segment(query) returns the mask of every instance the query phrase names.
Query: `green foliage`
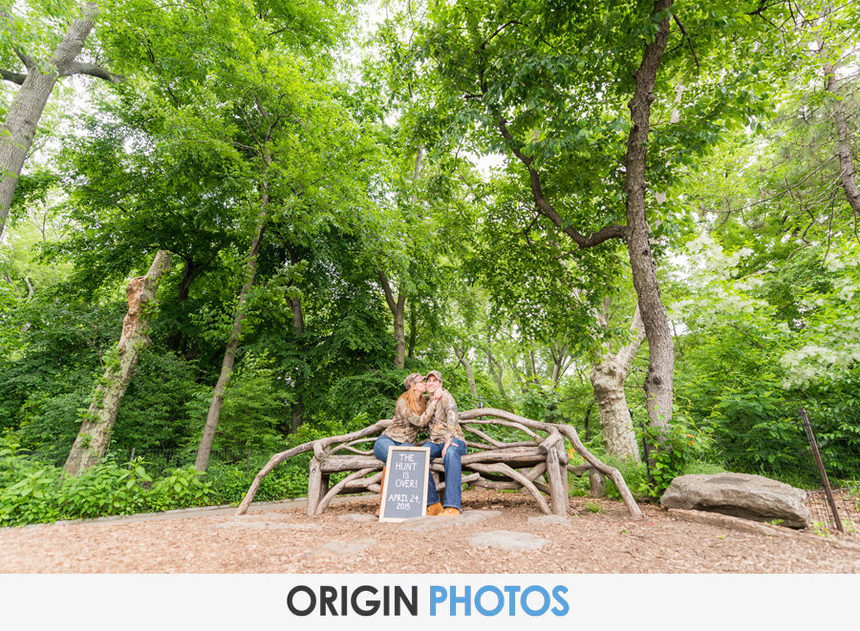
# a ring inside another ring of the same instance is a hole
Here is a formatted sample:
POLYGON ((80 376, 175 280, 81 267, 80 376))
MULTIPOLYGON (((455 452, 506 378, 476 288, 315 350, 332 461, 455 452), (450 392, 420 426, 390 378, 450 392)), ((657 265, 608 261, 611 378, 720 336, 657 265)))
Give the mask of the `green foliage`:
MULTIPOLYGON (((644 462, 634 463, 627 461, 617 461, 609 457, 601 456, 603 460, 612 466, 616 467, 622 475, 628 487, 635 498, 646 499, 650 499, 654 497, 652 493, 646 465, 644 462)), ((605 478, 605 489, 607 497, 613 499, 620 500, 621 496, 617 488, 610 478, 605 478)))
MULTIPOLYGON (((0 443, 0 526, 13 526, 52 521, 170 510, 215 504, 236 504, 242 499, 258 469, 265 463, 265 459, 254 457, 253 468, 246 468, 243 463, 231 465, 216 462, 204 475, 190 466, 165 468, 155 473, 148 473, 146 459, 138 458, 123 464, 110 457, 76 477, 63 477, 60 468, 20 454, 12 442, 5 440, 0 443)), ((297 458, 282 465, 265 478, 256 496, 257 501, 280 500, 305 494, 307 489, 307 474, 308 458, 297 458)))
POLYGON ((208 480, 204 479, 204 474, 195 470, 192 465, 175 469, 167 475, 159 478, 152 483, 147 499, 147 509, 157 511, 207 505, 214 499, 213 484, 208 480))
POLYGON ((602 509, 601 505, 597 502, 590 501, 585 503, 585 508, 589 511, 593 513, 599 513, 602 509))
POLYGON ((57 519, 59 515, 59 508, 55 502, 54 497, 59 478, 59 471, 51 467, 44 467, 40 463, 17 455, 15 447, 4 440, 0 445, 0 525, 17 525, 57 519))
MULTIPOLYGON (((281 442, 277 430, 282 418, 289 413, 290 396, 270 358, 265 353, 259 356, 250 352, 245 355, 233 374, 224 397, 218 431, 213 448, 218 451, 233 453, 240 457, 247 452, 260 453, 274 450, 281 442)), ((206 416, 212 396, 211 387, 193 387, 194 394, 186 406, 188 417, 195 420, 198 428, 202 428, 202 421, 206 416)))
POLYGON ((78 476, 64 479, 57 488, 55 500, 65 518, 84 518, 115 514, 131 514, 145 510, 148 505, 147 499, 148 491, 145 486, 151 483, 152 479, 147 473, 140 458, 123 465, 109 458, 98 465, 87 470, 78 476))
POLYGON ((852 498, 855 504, 855 508, 860 512, 860 479, 856 479, 848 482, 847 486, 849 494, 852 498))
POLYGON ((682 473, 684 467, 690 458, 696 446, 696 437, 678 424, 673 424, 666 434, 656 428, 646 427, 644 431, 645 439, 650 446, 660 445, 651 451, 649 455, 654 464, 648 468, 649 480, 647 487, 648 495, 658 499, 665 491, 673 479, 682 473), (662 434, 663 442, 659 445, 658 440, 662 434))

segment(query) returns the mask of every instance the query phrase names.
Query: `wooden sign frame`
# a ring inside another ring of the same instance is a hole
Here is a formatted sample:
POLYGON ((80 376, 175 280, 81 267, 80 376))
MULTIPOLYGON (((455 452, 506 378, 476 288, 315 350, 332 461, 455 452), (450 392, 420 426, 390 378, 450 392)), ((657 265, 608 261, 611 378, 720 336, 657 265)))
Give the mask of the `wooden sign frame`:
POLYGON ((428 479, 431 474, 430 467, 430 448, 424 447, 390 446, 388 453, 386 463, 385 475, 383 481, 383 491, 385 493, 381 499, 379 522, 399 522, 416 517, 392 517, 386 516, 386 511, 387 505, 386 498, 389 488, 389 479, 392 469, 392 459, 394 451, 403 452, 422 452, 424 456, 424 468, 425 474, 423 480, 424 484, 421 490, 421 517, 426 515, 426 506, 428 490, 428 479))

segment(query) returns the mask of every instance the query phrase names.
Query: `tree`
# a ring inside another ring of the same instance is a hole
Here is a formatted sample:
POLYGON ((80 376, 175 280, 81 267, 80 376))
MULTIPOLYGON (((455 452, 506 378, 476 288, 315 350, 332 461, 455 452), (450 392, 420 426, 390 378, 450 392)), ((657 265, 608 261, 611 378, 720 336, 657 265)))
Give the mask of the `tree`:
POLYGON ((759 107, 758 66, 749 64, 749 54, 760 46, 757 21, 772 5, 739 11, 733 3, 717 3, 704 12, 695 4, 674 6, 669 0, 621 5, 590 3, 562 6, 531 2, 502 3, 477 0, 452 4, 430 2, 430 14, 417 46, 438 77, 432 108, 451 137, 468 137, 481 151, 502 150, 515 161, 534 204, 528 214, 550 224, 582 250, 619 238, 625 243, 649 346, 649 371, 644 383, 651 425, 664 429, 672 414, 673 349, 669 327, 659 293, 655 258, 665 245, 660 237, 671 231, 670 211, 660 207, 662 192, 684 164, 718 138, 717 131, 734 119, 747 117, 759 107), (725 29, 731 27, 738 33, 732 47, 726 46, 725 29), (625 103, 630 111, 629 120, 617 114, 625 103), (687 34, 696 32, 695 47, 687 34))
MULTIPOLYGON (((195 469, 206 470, 219 419, 225 392, 231 376, 247 310, 247 303, 257 272, 258 253, 274 206, 289 219, 292 206, 297 205, 307 212, 314 208, 313 198, 307 199, 307 193, 332 176, 333 169, 343 170, 347 164, 330 165, 328 157, 338 155, 343 160, 342 136, 332 137, 318 132, 309 139, 303 129, 320 129, 319 121, 335 119, 340 123, 338 131, 342 133, 349 124, 348 117, 338 110, 336 102, 327 101, 322 94, 304 80, 299 67, 289 68, 290 56, 278 56, 278 50, 270 50, 268 63, 260 63, 246 75, 233 75, 228 84, 233 87, 244 84, 246 92, 240 96, 240 109, 251 115, 245 118, 247 127, 242 138, 232 141, 244 148, 250 165, 257 171, 250 176, 256 181, 259 197, 252 241, 245 259, 244 283, 239 293, 232 327, 195 461, 195 469), (302 147, 295 144, 298 138, 302 139, 302 147), (308 99, 312 95, 318 99, 315 103, 308 99)), ((294 328, 299 313, 293 304, 294 328)))
POLYGON ((107 357, 105 372, 96 390, 65 464, 65 472, 70 475, 77 475, 101 460, 107 448, 121 402, 138 364, 141 351, 151 343, 148 333, 151 307, 159 281, 170 260, 170 253, 159 251, 146 275, 132 279, 127 286, 128 311, 123 321, 122 333, 114 354, 107 357))
MULTIPOLYGON (((47 58, 40 59, 37 52, 28 48, 24 34, 24 18, 16 16, 6 9, 0 9, 0 32, 4 37, 3 55, 0 59, 4 64, 9 62, 8 49, 13 51, 24 71, 8 66, 0 69, 2 79, 19 85, 0 130, 0 237, 2 234, 20 174, 36 133, 39 120, 56 83, 60 78, 80 74, 92 76, 115 82, 121 80, 120 76, 110 72, 98 64, 79 60, 86 40, 93 28, 99 9, 97 2, 88 2, 79 7, 80 17, 71 21, 65 33, 47 58)), ((39 44, 43 47, 56 36, 52 36, 39 44)), ((33 19, 31 12, 28 18, 33 19)))

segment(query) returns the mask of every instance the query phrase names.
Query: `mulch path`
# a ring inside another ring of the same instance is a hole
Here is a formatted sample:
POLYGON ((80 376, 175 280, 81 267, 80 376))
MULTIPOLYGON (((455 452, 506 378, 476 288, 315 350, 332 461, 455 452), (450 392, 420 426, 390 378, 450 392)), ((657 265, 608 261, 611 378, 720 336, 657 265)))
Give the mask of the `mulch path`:
POLYGON ((0 529, 0 572, 17 573, 860 573, 860 545, 835 545, 827 538, 807 535, 773 536, 676 519, 656 505, 642 505, 645 520, 631 521, 622 503, 605 499, 571 498, 571 513, 563 520, 533 519, 541 515, 530 495, 476 489, 463 492, 464 514, 459 518, 428 517, 403 523, 380 523, 372 518, 376 497, 347 497, 332 504, 322 517, 306 517, 302 501, 253 505, 247 516, 235 517, 232 509, 209 509, 0 529), (476 537, 492 531, 505 531, 546 540, 538 550, 504 549, 475 546, 476 537))

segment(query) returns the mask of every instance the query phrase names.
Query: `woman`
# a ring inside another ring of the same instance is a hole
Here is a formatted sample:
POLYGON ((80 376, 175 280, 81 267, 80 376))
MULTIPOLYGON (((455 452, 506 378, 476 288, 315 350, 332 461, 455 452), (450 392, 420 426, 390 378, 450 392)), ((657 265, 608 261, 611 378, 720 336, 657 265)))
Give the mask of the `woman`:
MULTIPOLYGON (((412 373, 405 378, 403 384, 406 390, 398 399, 396 403, 394 418, 389 426, 376 441, 374 445, 374 455, 384 463, 387 462, 388 452, 391 446, 414 446, 419 430, 426 427, 434 415, 437 403, 442 393, 429 399, 423 396, 426 391, 424 376, 418 373, 412 373)), ((428 506, 427 513, 434 515, 440 513, 442 509, 441 504, 437 503, 432 506, 428 506)), ((385 468, 383 467, 381 484, 384 485, 385 476, 385 468)), ((384 492, 384 486, 380 490, 380 507, 384 492)), ((380 508, 377 507, 377 516, 380 508)))

